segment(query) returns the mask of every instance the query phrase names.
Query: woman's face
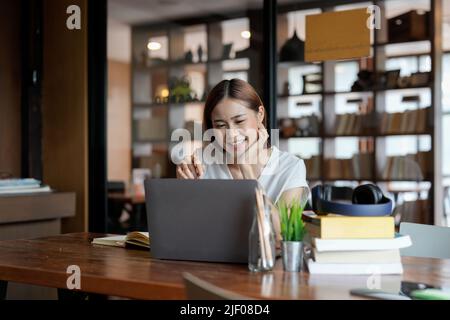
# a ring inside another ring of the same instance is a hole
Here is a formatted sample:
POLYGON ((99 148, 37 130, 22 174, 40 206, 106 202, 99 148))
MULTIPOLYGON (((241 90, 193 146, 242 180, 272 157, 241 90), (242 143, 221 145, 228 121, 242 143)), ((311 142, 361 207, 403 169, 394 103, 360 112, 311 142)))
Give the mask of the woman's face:
POLYGON ((226 98, 221 101, 213 110, 211 116, 212 123, 215 130, 217 140, 224 150, 235 155, 241 154, 257 141, 258 137, 258 129, 263 128, 264 108, 260 105, 258 112, 246 107, 243 103, 236 99, 226 98))

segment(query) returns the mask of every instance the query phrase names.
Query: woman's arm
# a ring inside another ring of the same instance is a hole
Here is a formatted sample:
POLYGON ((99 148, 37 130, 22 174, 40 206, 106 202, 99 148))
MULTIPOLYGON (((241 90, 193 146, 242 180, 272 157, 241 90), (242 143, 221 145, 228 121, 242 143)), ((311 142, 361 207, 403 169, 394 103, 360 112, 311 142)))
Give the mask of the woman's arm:
POLYGON ((281 195, 279 201, 281 201, 289 205, 296 201, 300 200, 302 204, 306 203, 307 198, 309 194, 309 192, 308 188, 304 187, 297 187, 299 188, 295 188, 284 191, 281 195))

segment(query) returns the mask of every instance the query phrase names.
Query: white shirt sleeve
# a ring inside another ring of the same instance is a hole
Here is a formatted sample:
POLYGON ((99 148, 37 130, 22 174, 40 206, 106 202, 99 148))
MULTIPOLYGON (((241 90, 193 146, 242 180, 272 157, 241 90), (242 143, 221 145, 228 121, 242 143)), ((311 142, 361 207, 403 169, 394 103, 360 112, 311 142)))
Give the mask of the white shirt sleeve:
POLYGON ((289 175, 283 187, 283 192, 284 192, 291 189, 303 187, 307 187, 308 189, 308 185, 306 179, 306 167, 304 162, 302 159, 298 159, 294 165, 293 165, 289 175))

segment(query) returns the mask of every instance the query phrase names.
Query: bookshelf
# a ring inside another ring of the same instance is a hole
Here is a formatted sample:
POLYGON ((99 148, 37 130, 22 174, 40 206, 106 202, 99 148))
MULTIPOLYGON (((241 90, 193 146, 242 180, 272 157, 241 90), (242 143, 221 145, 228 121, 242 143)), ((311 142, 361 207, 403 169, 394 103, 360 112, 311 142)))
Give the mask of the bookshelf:
POLYGON ((439 1, 429 0, 418 3, 405 0, 364 2, 331 7, 324 1, 316 8, 296 6, 294 11, 283 11, 280 7, 278 19, 278 53, 295 30, 300 39, 304 40, 304 22, 307 15, 328 11, 362 8, 372 4, 380 6, 382 13, 382 29, 373 31, 371 56, 367 58, 317 63, 306 63, 302 61, 281 61, 278 65, 278 101, 277 112, 281 132, 280 147, 305 159, 310 186, 322 183, 355 186, 361 183, 374 182, 396 199, 398 213, 403 216, 403 221, 412 221, 422 223, 437 223, 442 212, 437 187, 441 189, 440 161, 437 157, 442 147, 439 143, 440 129, 436 122, 441 100, 438 88, 442 49, 436 40, 438 36, 435 25, 440 22, 439 1), (420 14, 429 11, 425 29, 429 32, 422 38, 389 41, 388 26, 389 20, 411 10, 420 10, 420 14), (319 75, 309 91, 297 83, 312 73, 319 75), (369 79, 363 75, 372 77, 366 86, 356 86, 356 81, 369 79), (310 126, 318 129, 310 131, 304 130, 308 125, 307 119, 314 119, 310 126))
POLYGON ((258 70, 259 56, 258 43, 242 36, 241 32, 247 30, 256 35, 258 31, 251 29, 257 16, 245 13, 228 18, 225 14, 217 18, 208 17, 153 25, 140 25, 132 27, 132 51, 133 55, 132 72, 132 143, 133 147, 132 158, 133 169, 148 169, 153 177, 171 178, 175 177, 175 167, 170 160, 171 148, 177 143, 170 140, 173 130, 181 128, 188 129, 192 134, 194 123, 201 123, 205 99, 209 90, 222 79, 239 78, 248 81, 257 88, 261 87, 261 75, 251 70, 258 70))

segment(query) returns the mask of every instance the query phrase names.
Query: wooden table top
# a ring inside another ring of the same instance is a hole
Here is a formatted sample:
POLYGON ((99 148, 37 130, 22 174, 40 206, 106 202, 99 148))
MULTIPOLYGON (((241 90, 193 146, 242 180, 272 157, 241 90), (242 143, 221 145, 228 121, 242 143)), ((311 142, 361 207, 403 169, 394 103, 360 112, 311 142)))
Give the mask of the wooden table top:
MULTIPOLYGON (((366 287, 368 276, 310 275, 306 272, 296 273, 283 272, 281 261, 277 261, 275 271, 268 273, 250 273, 245 265, 173 261, 165 261, 152 259, 147 251, 92 245, 91 241, 94 237, 105 236, 98 234, 81 233, 56 236, 33 240, 0 241, 0 280, 66 289, 66 280, 70 275, 66 273, 68 266, 77 265, 81 270, 81 291, 137 299, 183 299, 185 296, 182 273, 189 272, 200 278, 220 287, 245 296, 266 299, 357 299, 349 293, 349 289, 366 287)), ((400 281, 411 281, 450 287, 450 260, 403 257, 405 273, 401 276, 381 276, 382 288, 400 290, 400 281)))

